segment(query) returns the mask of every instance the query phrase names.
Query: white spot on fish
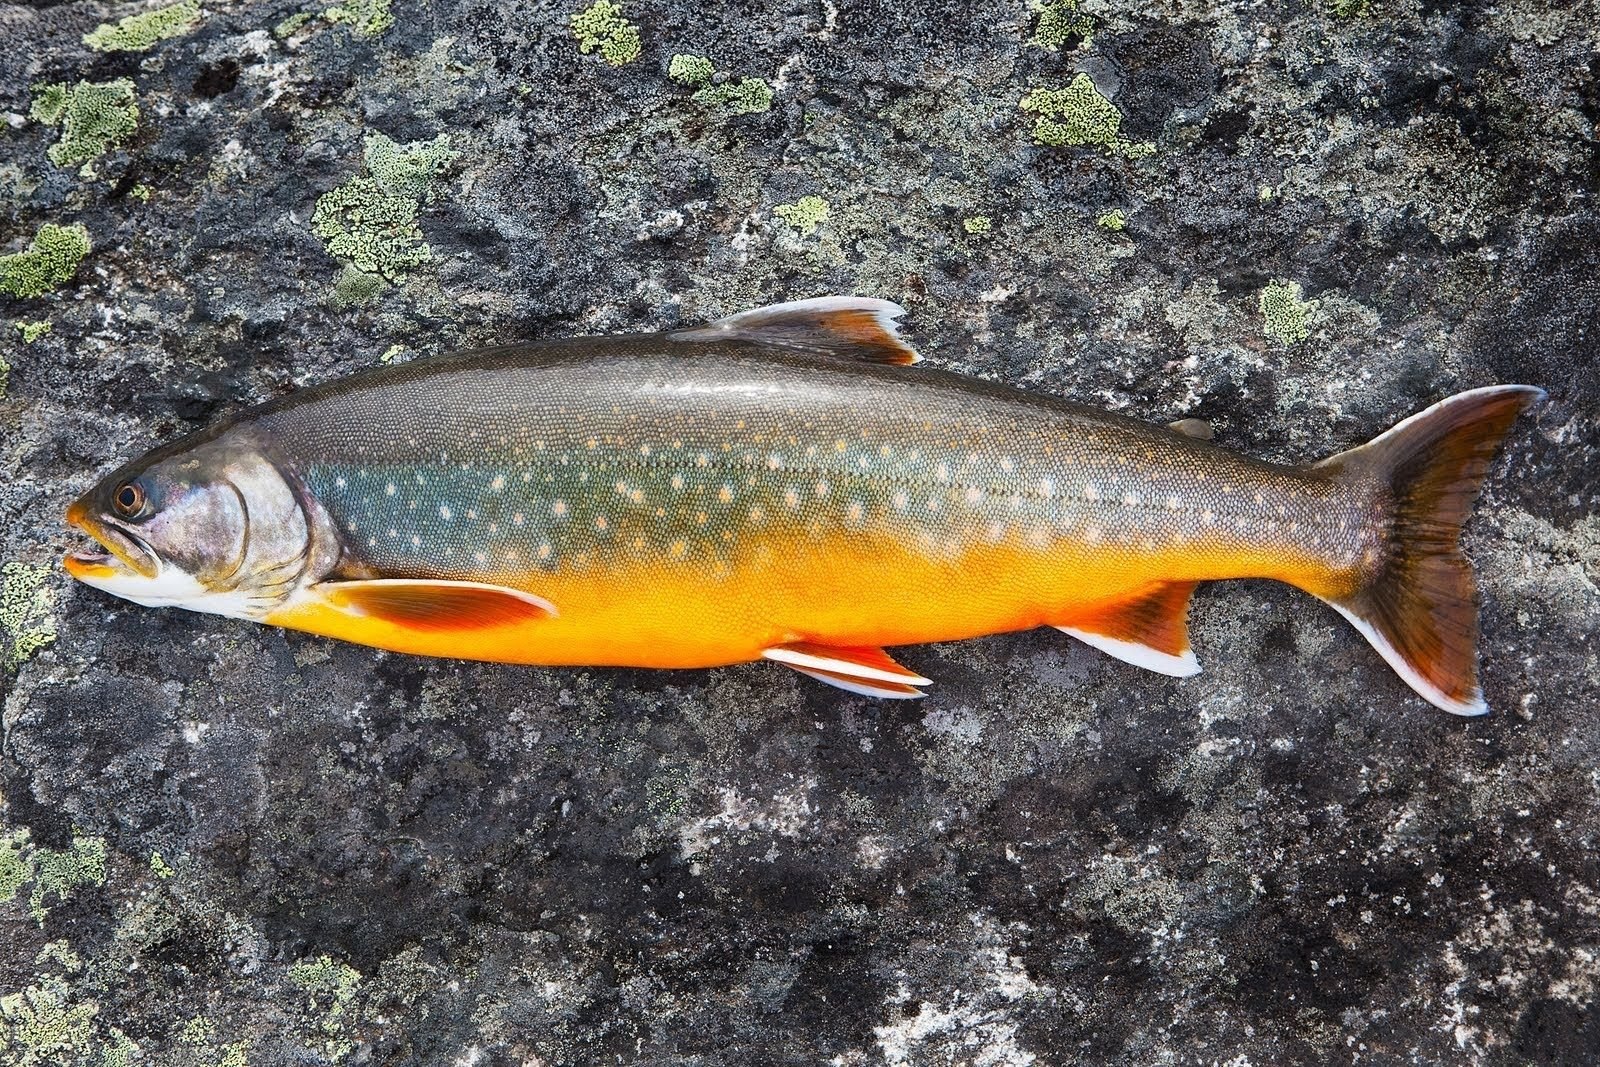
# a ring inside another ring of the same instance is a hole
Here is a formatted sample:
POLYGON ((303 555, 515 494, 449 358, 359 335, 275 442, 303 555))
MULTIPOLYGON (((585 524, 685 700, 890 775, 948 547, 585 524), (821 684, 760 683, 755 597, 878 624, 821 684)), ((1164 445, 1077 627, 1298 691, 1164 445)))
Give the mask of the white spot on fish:
POLYGON ((559 499, 553 502, 551 510, 553 515, 558 518, 567 516, 568 510, 568 504, 563 500, 559 499))
POLYGON ((1086 543, 1092 546, 1097 545, 1103 540, 1103 529, 1097 524, 1091 523, 1086 527, 1084 536, 1086 543))
POLYGON ((451 521, 453 517, 452 509, 447 505, 440 505, 438 510, 442 519, 446 521, 451 521))
POLYGON ((982 500, 983 496, 982 490, 976 486, 969 486, 964 494, 966 502, 970 504, 976 504, 982 500))
POLYGON ((1140 498, 1137 494, 1130 492, 1126 492, 1123 496, 1122 501, 1124 505, 1132 507, 1139 506, 1141 502, 1140 498))
POLYGON ((1084 493, 1085 500, 1091 503, 1099 501, 1100 497, 1098 488, 1094 483, 1090 483, 1085 486, 1084 493))
POLYGON ((846 511, 846 515, 848 523, 853 526, 858 526, 863 522, 865 511, 863 504, 858 501, 851 502, 846 511))
POLYGON ((907 493, 904 489, 895 491, 891 499, 892 503, 896 510, 900 511, 904 511, 910 501, 907 493))
POLYGON ((385 494, 391 497, 395 496, 397 492, 397 487, 395 483, 391 482, 385 486, 385 494))
POLYGON ((1014 472, 1016 465, 1014 460, 1011 457, 1007 456, 1001 458, 1000 463, 1001 470, 1008 474, 1014 472))
POLYGON ((814 492, 818 499, 826 498, 829 492, 829 483, 825 480, 818 480, 815 485, 814 492))
POLYGON ((342 476, 336 478, 336 487, 341 488, 346 487, 346 480, 342 476))
POLYGON ((490 491, 499 492, 505 488, 506 482, 504 475, 497 474, 489 484, 490 491))
POLYGON ((675 490, 679 490, 683 489, 685 482, 682 474, 674 474, 671 479, 671 487, 675 490))
POLYGON ((1040 479, 1038 489, 1040 495, 1047 499, 1053 497, 1055 493, 1055 484, 1053 479, 1047 477, 1040 479))

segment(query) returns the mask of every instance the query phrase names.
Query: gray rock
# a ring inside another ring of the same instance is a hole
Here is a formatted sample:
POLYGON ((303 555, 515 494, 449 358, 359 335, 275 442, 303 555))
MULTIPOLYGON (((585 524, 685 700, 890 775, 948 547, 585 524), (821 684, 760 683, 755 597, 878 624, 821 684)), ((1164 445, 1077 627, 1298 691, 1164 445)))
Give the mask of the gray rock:
POLYGON ((0 1059, 17 1064, 973 1063, 1578 1062, 1600 1056, 1600 864, 1596 860, 1600 674, 1600 367, 1596 23, 1583 7, 1546 0, 1456 5, 1398 0, 1084 6, 1093 40, 1043 48, 1025 4, 626 5, 643 52, 622 67, 580 52, 562 8, 485 0, 387 6, 367 0, 275 30, 300 7, 248 1, 207 7, 193 29, 137 52, 93 52, 80 37, 124 9, 84 2, 8 9, 0 88, 10 123, 0 153, 1 252, 20 252, 43 224, 84 225, 94 246, 73 280, 38 298, 0 297, 9 380, 0 407, 0 560, 6 563, 0 822, 0 1059), (910 336, 935 363, 1163 421, 1205 418, 1227 446, 1280 460, 1310 459, 1353 445, 1457 388, 1522 380, 1551 390, 1496 467, 1467 539, 1482 583, 1482 668, 1494 716, 1461 722, 1423 705, 1336 615, 1284 586, 1239 582, 1203 589, 1192 614, 1203 675, 1183 682, 1145 674, 1045 631, 905 651, 905 663, 938 681, 922 705, 874 705, 766 665, 687 673, 530 669, 420 660, 194 614, 143 610, 71 584, 54 564, 77 540, 59 521, 66 503, 121 459, 249 403, 390 358, 523 338, 657 328, 830 291, 904 301, 910 336), (312 227, 319 197, 363 175, 369 134, 459 153, 415 204, 428 260, 390 280, 348 275, 312 227), (27 118, 36 85, 126 78, 136 85, 139 129, 81 173, 45 156, 64 131, 27 118), (1033 88, 1065 88, 1080 71, 1122 112, 1112 145, 1040 146, 1019 100, 1033 88), (776 90, 769 110, 741 112, 665 77, 673 53, 709 56, 727 88, 758 77, 776 90), (1301 285, 1306 341, 1272 340, 1257 301, 1274 281, 1301 285), (810 195, 827 201, 828 217, 809 235, 774 210, 810 195), (52 330, 25 345, 10 323, 46 321, 52 330))

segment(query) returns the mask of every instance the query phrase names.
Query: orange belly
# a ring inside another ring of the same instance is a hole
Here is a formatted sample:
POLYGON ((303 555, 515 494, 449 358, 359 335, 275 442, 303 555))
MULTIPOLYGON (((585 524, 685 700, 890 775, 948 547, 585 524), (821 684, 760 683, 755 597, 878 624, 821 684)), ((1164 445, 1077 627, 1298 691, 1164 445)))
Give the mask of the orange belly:
POLYGON ((1015 536, 996 543, 910 545, 884 536, 810 538, 800 531, 779 530, 726 561, 635 557, 602 569, 573 569, 492 580, 529 591, 554 603, 557 615, 521 622, 450 629, 421 629, 378 618, 355 616, 315 594, 303 595, 265 618, 264 622, 405 653, 523 664, 696 668, 756 660, 765 649, 800 641, 836 646, 890 646, 954 640, 1045 625, 1072 626, 1169 583, 1261 574, 1313 585, 1324 566, 1315 559, 1285 559, 1280 548, 1227 552, 1171 545, 1161 550, 1128 544, 1092 545, 1066 538, 1032 545, 1015 536))

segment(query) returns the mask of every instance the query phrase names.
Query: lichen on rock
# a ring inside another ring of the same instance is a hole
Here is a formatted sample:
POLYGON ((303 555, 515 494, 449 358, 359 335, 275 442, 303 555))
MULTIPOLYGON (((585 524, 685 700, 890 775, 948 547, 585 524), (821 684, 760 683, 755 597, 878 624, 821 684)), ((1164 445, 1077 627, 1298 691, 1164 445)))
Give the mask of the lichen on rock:
POLYGON ((640 32, 637 26, 623 16, 621 5, 610 0, 596 0, 593 4, 572 16, 570 22, 572 34, 578 40, 580 52, 586 55, 598 51, 604 60, 613 67, 623 66, 637 59, 641 52, 642 45, 640 32))
POLYGON ((1108 98, 1101 94, 1088 74, 1078 73, 1065 88, 1035 88, 1022 98, 1020 107, 1034 116, 1032 135, 1037 144, 1049 146, 1092 146, 1133 158, 1151 154, 1155 150, 1153 144, 1128 142, 1121 135, 1122 113, 1108 98))
POLYGON ((48 223, 40 228, 25 251, 0 256, 0 292, 23 298, 37 297, 72 279, 91 247, 88 231, 81 223, 64 226, 48 223))
POLYGON ((1286 346, 1298 344, 1309 339, 1311 324, 1319 302, 1303 300, 1304 292, 1299 282, 1275 280, 1262 289, 1258 297, 1258 308, 1263 320, 1263 331, 1271 338, 1286 346))
POLYGON ((106 82, 83 81, 70 85, 60 83, 37 86, 30 110, 30 117, 47 125, 61 127, 61 138, 46 152, 51 161, 62 167, 85 165, 131 138, 138 128, 139 113, 133 82, 125 77, 106 82))
POLYGON ((329 254, 345 263, 351 273, 342 284, 341 298, 355 304, 376 294, 376 286, 360 279, 382 278, 393 283, 433 257, 418 224, 419 209, 437 195, 437 182, 460 155, 451 146, 449 134, 442 134, 430 141, 399 145, 382 133, 369 133, 364 142, 365 175, 355 177, 318 198, 311 222, 312 231, 324 241, 329 254))
POLYGON ((0 634, 5 640, 0 666, 0 676, 16 669, 39 650, 53 642, 58 634, 53 614, 54 595, 48 582, 53 572, 51 568, 10 561, 0 567, 0 634))
POLYGON ((82 38, 84 43, 94 50, 108 52, 146 50, 163 40, 189 33, 200 23, 202 16, 199 0, 184 0, 180 3, 121 18, 114 24, 103 24, 82 38))

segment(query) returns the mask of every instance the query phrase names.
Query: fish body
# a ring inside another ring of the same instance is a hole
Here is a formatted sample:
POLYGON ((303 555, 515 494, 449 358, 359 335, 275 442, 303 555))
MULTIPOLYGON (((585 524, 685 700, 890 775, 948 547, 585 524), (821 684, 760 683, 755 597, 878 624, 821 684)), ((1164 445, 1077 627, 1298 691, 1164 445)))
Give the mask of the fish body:
MULTIPOLYGON (((379 368, 292 394, 152 453, 112 475, 75 505, 70 516, 113 551, 68 559, 79 577, 145 603, 174 603, 410 653, 532 664, 704 667, 772 658, 842 687, 879 696, 916 696, 927 682, 890 659, 881 648, 1053 625, 1126 660, 1172 675, 1198 671, 1184 628, 1189 596, 1198 581, 1257 576, 1294 583, 1368 626, 1366 596, 1400 562, 1405 491, 1378 452, 1357 451, 1308 467, 1264 463, 1172 429, 946 372, 904 366, 916 358, 893 331, 894 305, 849 297, 771 307, 678 333, 526 343, 379 368), (153 540, 139 526, 164 514, 188 519, 153 540), (155 540, 188 545, 188 562, 174 562, 155 540), (218 545, 209 564, 192 558, 197 539, 218 545), (118 492, 143 512, 119 517, 118 492), (125 575, 130 560, 156 575, 125 575)), ((1506 426, 1538 391, 1508 386, 1466 395, 1440 426, 1478 426, 1445 491, 1453 520, 1429 534, 1454 561, 1454 531, 1506 426)), ((1469 635, 1452 631, 1411 658, 1393 635, 1367 633, 1424 697, 1460 713, 1480 710, 1469 635)))

